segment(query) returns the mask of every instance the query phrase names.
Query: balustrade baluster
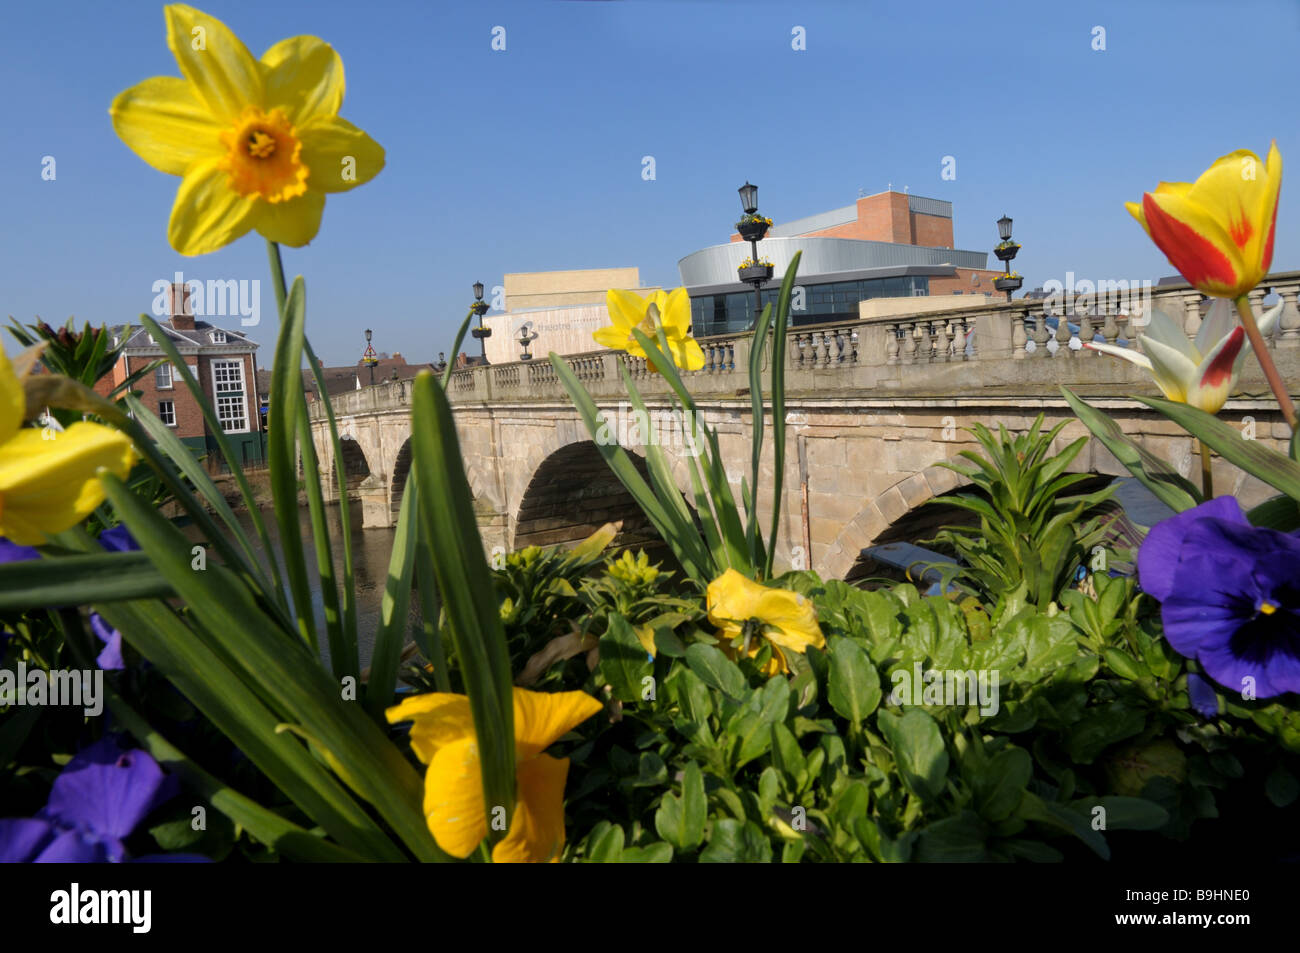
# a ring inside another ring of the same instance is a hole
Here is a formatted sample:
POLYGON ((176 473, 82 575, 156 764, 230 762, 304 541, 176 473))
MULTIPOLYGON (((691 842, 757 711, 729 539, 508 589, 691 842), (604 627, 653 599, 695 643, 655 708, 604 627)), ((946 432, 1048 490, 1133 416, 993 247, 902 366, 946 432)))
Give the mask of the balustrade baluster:
POLYGON ((1029 338, 1026 326, 1027 311, 1024 307, 1011 310, 1012 330, 1012 359, 1023 359, 1028 356, 1027 345, 1029 338))
POLYGON ((1071 350, 1069 345, 1072 335, 1070 330, 1068 317, 1063 313, 1059 319, 1055 337, 1058 344, 1058 348, 1056 353, 1056 357, 1063 358, 1067 358, 1071 356, 1071 350))
POLYGON ((1049 332, 1046 321, 1047 314, 1043 312, 1036 315, 1033 336, 1033 340, 1035 344, 1034 357, 1039 358, 1050 357, 1050 353, 1047 348, 1047 343, 1049 339, 1049 332))
POLYGON ((1275 288, 1284 302, 1284 307, 1279 319, 1279 332, 1277 347, 1282 348, 1293 348, 1300 347, 1300 308, 1297 303, 1300 298, 1300 288, 1294 285, 1275 288))
POLYGON ((918 350, 919 331, 916 327, 903 324, 899 326, 902 336, 902 363, 910 365, 916 363, 918 350))
POLYGON ((886 365, 895 365, 900 363, 900 342, 899 337, 901 325, 893 323, 886 324, 886 365))
POLYGON ((1092 317, 1087 310, 1079 318, 1079 338, 1081 346, 1080 350, 1077 352, 1077 356, 1092 355, 1092 352, 1083 346, 1092 341, 1094 336, 1093 323, 1092 317))

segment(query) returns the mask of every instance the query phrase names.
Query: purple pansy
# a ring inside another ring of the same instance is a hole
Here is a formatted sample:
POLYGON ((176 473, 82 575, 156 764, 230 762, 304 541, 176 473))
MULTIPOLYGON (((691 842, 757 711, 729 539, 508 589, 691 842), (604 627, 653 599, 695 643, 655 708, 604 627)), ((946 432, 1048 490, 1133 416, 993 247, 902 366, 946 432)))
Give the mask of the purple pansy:
MULTIPOLYGON (((148 814, 178 792, 175 778, 164 774, 157 762, 144 750, 121 750, 111 737, 107 736, 79 752, 65 767, 53 785, 46 805, 34 818, 0 819, 0 862, 120 862, 128 859, 123 841, 148 814)), ((152 859, 177 860, 207 859, 191 856, 165 855, 152 859)))
POLYGON ((120 524, 105 530, 99 535, 99 542, 106 549, 112 552, 138 551, 141 547, 133 538, 124 524, 120 524))
POLYGON ((1300 690, 1300 538, 1271 529, 1251 526, 1234 497, 1218 497, 1153 526, 1137 555, 1141 587, 1160 601, 1166 639, 1179 654, 1196 659, 1209 677, 1232 692, 1239 692, 1253 681, 1253 696, 1262 699, 1300 690))
POLYGON ((16 544, 4 537, 0 536, 0 564, 12 562, 29 560, 39 558, 39 552, 33 548, 16 544))
POLYGON ((1187 677, 1187 684, 1191 706, 1206 718, 1213 718, 1217 716, 1219 707, 1216 690, 1210 682, 1196 673, 1189 673, 1187 677))

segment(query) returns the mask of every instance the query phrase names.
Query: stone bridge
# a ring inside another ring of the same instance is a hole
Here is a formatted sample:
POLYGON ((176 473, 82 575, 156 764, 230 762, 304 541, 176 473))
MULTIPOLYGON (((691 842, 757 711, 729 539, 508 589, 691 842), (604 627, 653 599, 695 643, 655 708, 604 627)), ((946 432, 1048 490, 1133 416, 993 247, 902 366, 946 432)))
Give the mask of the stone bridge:
MULTIPOLYGON (((946 507, 920 505, 958 489, 963 479, 936 464, 977 446, 964 429, 977 422, 1023 432, 1041 411, 1050 424, 1067 419, 1059 445, 1088 433, 1059 394, 1063 383, 1118 419, 1124 431, 1192 478, 1200 471, 1195 443, 1178 428, 1126 395, 1160 395, 1145 373, 1133 365, 1078 346, 1095 335, 1139 347, 1149 309, 1159 307, 1194 333, 1201 323, 1202 297, 1185 285, 1151 289, 1145 301, 1079 301, 1051 328, 1040 301, 975 302, 967 308, 789 329, 787 342, 785 475, 778 562, 814 569, 827 578, 852 578, 863 571, 862 549, 882 542, 919 539, 944 519, 946 507)), ((654 535, 621 485, 608 471, 548 360, 538 360, 455 371, 449 384, 466 471, 487 548, 576 542, 607 520, 623 519, 622 543, 637 544, 654 535)), ((360 499, 365 526, 392 526, 410 465, 410 382, 394 380, 332 398, 343 445, 350 498, 360 499)), ((666 386, 641 360, 608 350, 565 357, 606 415, 611 429, 644 471, 645 434, 631 413, 618 369, 621 361, 646 399, 654 432, 688 501, 692 500, 685 455, 689 444, 669 409, 666 386)), ((728 477, 738 500, 741 475, 749 470, 751 413, 746 371, 753 335, 738 334, 701 340, 707 366, 685 377, 706 421, 717 429, 728 477)), ((1289 434, 1252 354, 1246 356, 1238 391, 1219 414, 1249 436, 1284 452, 1289 434)), ((1270 345, 1284 379, 1300 382, 1300 272, 1272 275, 1254 294, 1257 315, 1280 294, 1286 306, 1270 345)), ((1216 457, 1216 489, 1255 503, 1274 492, 1216 457)), ((1099 484, 1126 472, 1100 443, 1091 439, 1071 469, 1097 475, 1099 484)), ((323 406, 311 407, 313 434, 322 466, 333 466, 323 406)), ((759 486, 770 491, 773 464, 770 427, 759 486)), ((760 493, 760 511, 770 514, 772 501, 760 493)))

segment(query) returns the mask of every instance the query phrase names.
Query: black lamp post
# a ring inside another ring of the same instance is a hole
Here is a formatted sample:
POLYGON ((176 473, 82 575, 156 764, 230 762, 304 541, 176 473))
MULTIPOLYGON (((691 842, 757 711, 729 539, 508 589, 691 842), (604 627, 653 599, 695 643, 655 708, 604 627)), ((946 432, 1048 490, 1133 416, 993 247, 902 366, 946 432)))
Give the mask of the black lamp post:
POLYGON ((531 322, 526 322, 520 327, 519 334, 519 341, 521 348, 520 360, 525 361, 533 359, 528 347, 530 343, 538 337, 538 334, 530 331, 531 326, 531 322))
POLYGON ((373 386, 375 382, 374 377, 374 368, 378 360, 370 355, 370 346, 372 338, 372 329, 366 329, 364 333, 367 344, 367 351, 362 361, 369 366, 370 376, 370 384, 373 386))
POLYGON ((482 352, 482 362, 485 364, 489 363, 486 357, 486 338, 490 337, 492 333, 491 329, 483 325, 483 316, 488 310, 488 304, 482 300, 484 289, 482 282, 475 282, 473 286, 476 301, 472 308, 473 312, 479 317, 479 325, 471 330, 472 335, 480 341, 482 352))
POLYGON ((1019 277, 1012 277, 1010 273, 1010 263, 1016 256, 1021 245, 1011 240, 1013 219, 1005 215, 997 221, 999 235, 1002 240, 995 248, 995 256, 1005 263, 1005 276, 994 280, 994 285, 997 290, 1005 292, 1009 302, 1013 292, 1021 287, 1023 279, 1019 277))
POLYGON ((753 285, 755 293, 755 306, 754 323, 761 309, 761 285, 772 277, 772 266, 760 264, 757 250, 757 242, 763 238, 768 228, 767 222, 754 217, 757 210, 757 187, 747 182, 738 190, 744 215, 736 227, 743 240, 749 241, 751 245, 751 266, 739 269, 740 281, 753 285))

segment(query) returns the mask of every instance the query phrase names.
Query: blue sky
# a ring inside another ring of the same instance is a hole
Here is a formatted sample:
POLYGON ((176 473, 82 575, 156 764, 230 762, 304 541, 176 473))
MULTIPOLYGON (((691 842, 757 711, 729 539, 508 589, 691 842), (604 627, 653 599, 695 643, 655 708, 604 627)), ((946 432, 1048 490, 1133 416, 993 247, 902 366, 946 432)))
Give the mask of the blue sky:
MULTIPOLYGON (((1161 179, 1192 180, 1221 153, 1277 142, 1294 175, 1300 161, 1300 5, 1293 0, 1127 0, 1119 3, 637 2, 550 0, 516 3, 204 0, 196 5, 226 22, 257 55, 286 35, 313 34, 330 41, 343 57, 348 85, 341 115, 365 129, 387 149, 387 167, 372 183, 328 200, 322 232, 306 249, 285 249, 286 270, 307 277, 309 335, 327 364, 355 363, 370 326, 378 349, 426 362, 448 347, 478 278, 491 288, 507 272, 636 265, 645 284, 677 285, 677 259, 728 237, 740 209, 735 189, 747 179, 760 185, 760 209, 779 222, 839 206, 893 185, 954 202, 957 248, 992 249, 999 215, 1012 214, 1027 288, 1055 277, 1156 279, 1173 271, 1122 207, 1161 179), (506 51, 490 49, 495 26, 506 28, 506 51), (807 50, 791 49, 793 27, 805 27, 807 50), (956 180, 941 180, 941 162, 956 157, 956 180), (655 179, 642 179, 642 156, 655 157, 655 179), (1096 26, 1105 27, 1105 51, 1091 49, 1096 26)), ((115 137, 106 109, 116 93, 150 76, 180 74, 165 44, 161 2, 69 0, 57 5, 7 3, 0 10, 0 127, 0 316, 120 323, 150 309, 153 283, 180 270, 187 278, 262 279, 261 365, 269 365, 277 329, 263 240, 253 234, 213 255, 184 259, 168 246, 165 227, 178 180, 149 168, 115 137), (40 177, 47 154, 57 162, 54 181, 40 177)), ((1300 269, 1300 197, 1284 183, 1273 268, 1300 269)))

